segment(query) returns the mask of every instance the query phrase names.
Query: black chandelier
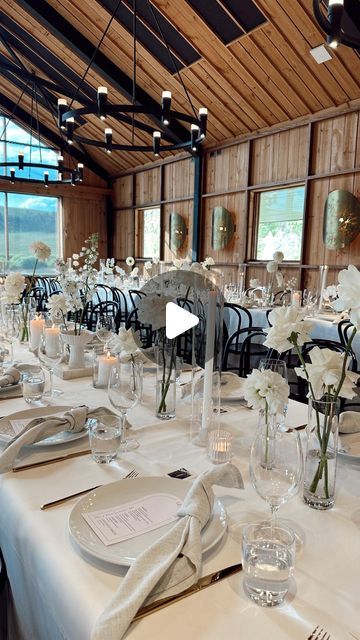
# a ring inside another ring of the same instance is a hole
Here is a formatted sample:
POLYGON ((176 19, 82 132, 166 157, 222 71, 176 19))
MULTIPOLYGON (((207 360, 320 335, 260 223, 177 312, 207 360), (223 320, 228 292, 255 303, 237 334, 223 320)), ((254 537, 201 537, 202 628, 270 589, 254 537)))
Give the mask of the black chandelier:
POLYGON ((0 136, 0 141, 3 139, 9 123, 13 119, 17 108, 28 85, 31 84, 32 92, 31 117, 31 124, 29 132, 29 140, 30 156, 29 161, 25 160, 23 151, 18 154, 17 161, 5 162, 0 162, 0 170, 3 169, 3 174, 0 172, 0 180, 6 180, 13 184, 17 182, 33 184, 43 184, 45 188, 55 184, 70 184, 74 186, 78 183, 83 181, 84 173, 84 167, 83 163, 78 163, 76 168, 71 168, 65 165, 63 156, 60 150, 56 164, 42 162, 42 149, 40 137, 39 126, 37 96, 37 81, 34 75, 32 80, 28 82, 21 94, 10 115, 4 117, 8 119, 0 136), (32 162, 31 157, 32 139, 37 135, 40 162, 32 162), (31 169, 43 169, 43 178, 38 178, 30 177, 30 173, 31 169), (56 171, 57 179, 49 179, 49 171, 56 171), (26 169, 30 169, 27 176, 26 169))
POLYGON ((160 35, 166 47, 177 74, 192 108, 193 115, 171 109, 172 96, 170 91, 162 91, 162 97, 161 106, 152 108, 137 104, 136 95, 137 9, 137 0, 132 1, 133 70, 132 85, 132 104, 108 104, 108 90, 106 86, 99 86, 97 92, 97 101, 78 108, 72 108, 72 104, 76 98, 87 73, 116 14, 122 0, 118 0, 116 7, 93 55, 70 104, 63 98, 58 99, 58 127, 65 132, 67 142, 70 146, 75 142, 102 148, 110 155, 113 151, 153 152, 156 157, 162 152, 184 149, 193 154, 197 152, 206 135, 208 110, 203 107, 196 113, 161 28, 150 2, 146 0, 149 9, 156 23, 160 35), (112 128, 108 126, 104 129, 104 135, 102 140, 87 137, 80 134, 77 130, 82 126, 79 122, 81 116, 95 115, 104 123, 110 116, 131 126, 131 143, 114 142, 112 128), (183 121, 190 124, 189 140, 175 143, 167 143, 162 140, 171 140, 166 132, 166 128, 175 120, 183 121), (147 145, 135 143, 135 130, 144 131, 152 136, 152 144, 147 145), (151 116, 159 121, 164 128, 165 132, 137 119, 137 116, 151 116))
POLYGON ((360 37, 359 28, 360 4, 359 0, 328 0, 327 16, 323 10, 324 3, 323 0, 313 0, 313 9, 315 17, 321 28, 327 34, 327 42, 330 47, 335 49, 341 44, 356 49, 360 49, 360 37))

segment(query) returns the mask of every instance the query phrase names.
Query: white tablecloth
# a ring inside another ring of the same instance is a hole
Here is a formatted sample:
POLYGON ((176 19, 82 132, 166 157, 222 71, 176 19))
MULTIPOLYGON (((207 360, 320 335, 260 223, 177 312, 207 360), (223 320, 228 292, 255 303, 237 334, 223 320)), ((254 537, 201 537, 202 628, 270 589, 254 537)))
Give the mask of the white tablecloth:
MULTIPOLYGON (((164 423, 154 420, 152 407, 137 406, 131 413, 130 419, 141 446, 134 452, 123 454, 111 466, 98 465, 87 456, 18 473, 1 476, 0 509, 0 543, 6 561, 12 593, 8 603, 12 613, 10 639, 17 640, 89 640, 93 624, 110 599, 122 578, 84 560, 68 534, 68 520, 75 499, 45 512, 40 510, 40 504, 86 488, 119 479, 134 467, 144 475, 160 475, 184 466, 196 475, 211 465, 205 450, 192 444, 189 423, 189 405, 178 404, 178 419, 164 423)), ((263 609, 250 602, 244 593, 240 574, 162 610, 132 625, 127 635, 132 640, 217 640, 221 637, 263 640, 267 637, 276 640, 305 640, 315 625, 324 625, 333 640, 350 640, 349 631, 360 636, 359 595, 360 565, 360 467, 340 461, 338 467, 336 507, 328 512, 313 511, 298 496, 282 507, 280 516, 289 520, 304 539, 304 544, 297 557, 295 575, 285 604, 275 609, 263 609)), ((238 562, 241 558, 241 531, 243 523, 260 520, 268 515, 268 507, 257 495, 248 480, 248 454, 257 421, 257 413, 235 404, 231 409, 225 400, 224 406, 230 410, 222 415, 222 422, 234 435, 234 462, 240 468, 246 483, 245 491, 217 489, 229 515, 229 530, 221 542, 204 557, 203 574, 238 562)), ((66 392, 58 401, 64 404, 87 402, 93 406, 107 403, 106 392, 92 389, 89 378, 70 382, 56 381, 66 392)), ((306 421, 306 406, 290 403, 288 424, 298 425, 306 421)), ((1 401, 1 415, 25 408, 23 399, 1 401)), ((145 382, 145 402, 150 404, 154 391, 154 381, 150 376, 145 382)), ((87 448, 86 439, 73 446, 67 445, 68 450, 87 448)), ((35 457, 49 456, 49 450, 43 453, 38 450, 35 457)))

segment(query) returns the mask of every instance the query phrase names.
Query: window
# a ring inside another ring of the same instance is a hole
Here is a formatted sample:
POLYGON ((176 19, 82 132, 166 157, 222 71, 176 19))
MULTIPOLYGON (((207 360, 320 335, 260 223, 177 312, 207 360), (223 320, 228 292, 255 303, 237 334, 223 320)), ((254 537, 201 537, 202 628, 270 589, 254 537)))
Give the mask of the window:
POLYGON ((299 261, 301 257, 303 225, 304 220, 305 186, 292 187, 258 193, 257 200, 258 219, 255 260, 271 260, 275 251, 283 251, 286 260, 293 261, 299 261))
MULTIPOLYGON (((55 260, 61 253, 59 244, 60 240, 59 225, 59 198, 24 194, 0 192, 0 260, 4 262, 7 270, 31 271, 34 265, 34 257, 28 248, 34 241, 43 241, 51 247, 52 253, 47 263, 38 263, 37 273, 54 273, 55 260)), ((0 116, 0 159, 4 162, 17 162, 19 153, 23 153, 25 163, 30 161, 48 164, 57 164, 57 153, 52 149, 44 145, 35 137, 4 116, 0 116)), ((20 174, 27 178, 43 179, 43 168, 25 168, 20 174)), ((49 169, 49 179, 57 179, 57 171, 49 169)), ((9 176, 11 167, 6 167, 9 176)), ((17 176, 20 170, 16 169, 17 176)))
POLYGON ((161 230, 161 216, 160 207, 149 208, 138 210, 137 214, 137 235, 138 241, 137 252, 137 257, 148 258, 160 258, 161 230))
POLYGON ((52 253, 47 263, 38 262, 37 273, 51 273, 55 271, 55 260, 60 254, 58 243, 59 233, 59 199, 55 197, 37 196, 22 194, 9 193, 4 195, 5 199, 4 216, 0 218, 2 232, 0 236, 2 244, 1 251, 7 264, 8 270, 16 270, 28 272, 33 268, 34 258, 28 247, 35 241, 42 241, 49 245, 52 253))

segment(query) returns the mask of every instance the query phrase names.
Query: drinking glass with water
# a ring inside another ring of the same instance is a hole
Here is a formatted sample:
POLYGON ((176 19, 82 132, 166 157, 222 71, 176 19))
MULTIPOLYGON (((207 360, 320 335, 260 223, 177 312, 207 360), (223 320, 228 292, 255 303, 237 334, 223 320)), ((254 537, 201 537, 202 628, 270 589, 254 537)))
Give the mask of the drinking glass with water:
POLYGON ((36 369, 33 369, 29 374, 24 376, 22 380, 22 391, 24 399, 27 403, 31 404, 37 402, 41 400, 44 393, 45 385, 45 378, 44 371, 40 368, 36 369))
POLYGON ((295 537, 293 532, 285 526, 278 525, 274 526, 267 522, 255 524, 250 524, 244 527, 242 541, 244 580, 244 585, 247 595, 256 603, 261 606, 275 606, 282 603, 288 591, 295 560, 295 537))

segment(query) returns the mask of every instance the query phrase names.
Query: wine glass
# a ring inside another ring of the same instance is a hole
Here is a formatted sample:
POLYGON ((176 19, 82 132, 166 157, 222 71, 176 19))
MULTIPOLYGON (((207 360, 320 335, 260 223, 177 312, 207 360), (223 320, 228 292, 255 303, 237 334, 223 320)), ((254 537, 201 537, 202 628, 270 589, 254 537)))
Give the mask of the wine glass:
POLYGON ((64 347, 60 333, 56 328, 46 328, 44 332, 41 334, 39 347, 37 351, 37 357, 41 363, 49 373, 50 382, 50 386, 48 391, 44 393, 44 396, 52 397, 56 397, 64 393, 60 390, 53 387, 53 378, 54 366, 61 361, 64 353, 64 347), (53 330, 53 334, 48 332, 53 330))
POLYGON ((96 334, 98 338, 104 345, 104 349, 106 349, 107 344, 112 335, 115 333, 115 320, 113 316, 109 315, 100 315, 97 321, 96 326, 96 334))
POLYGON ((259 496, 269 504, 271 512, 271 526, 274 527, 276 514, 280 506, 295 496, 299 489, 301 483, 303 471, 303 454, 299 434, 296 430, 290 429, 284 430, 276 426, 266 430, 260 428, 252 445, 250 455, 250 479, 259 496))
POLYGON ((131 361, 124 363, 120 362, 111 370, 108 385, 108 395, 111 405, 120 412, 121 420, 121 433, 120 450, 127 451, 135 449, 139 447, 139 442, 133 438, 126 438, 126 427, 125 427, 127 412, 137 404, 139 396, 140 383, 138 369, 135 363, 131 361))

